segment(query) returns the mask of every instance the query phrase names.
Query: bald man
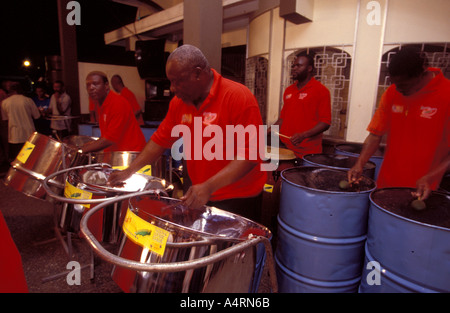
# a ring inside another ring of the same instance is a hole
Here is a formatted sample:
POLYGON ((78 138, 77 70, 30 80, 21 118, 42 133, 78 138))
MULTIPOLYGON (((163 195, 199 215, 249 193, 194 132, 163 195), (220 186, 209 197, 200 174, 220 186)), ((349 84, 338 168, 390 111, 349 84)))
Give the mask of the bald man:
MULTIPOLYGON (((153 162, 163 153, 165 149, 170 148, 179 138, 182 134, 176 134, 172 138, 172 131, 180 127, 189 131, 187 135, 183 133, 183 146, 184 150, 189 146, 200 151, 205 151, 205 145, 211 137, 200 133, 200 138, 193 135, 195 131, 194 126, 197 120, 202 130, 209 126, 213 126, 216 130, 220 129, 224 140, 227 126, 241 125, 245 127, 252 125, 263 125, 257 101, 249 89, 240 84, 224 78, 209 66, 209 62, 198 48, 190 45, 179 46, 169 57, 166 66, 166 74, 171 83, 170 89, 175 95, 171 101, 167 115, 142 152, 127 169, 110 177, 110 183, 115 184, 124 180, 145 165, 153 162)), ((222 140, 223 157, 211 158, 202 154, 200 157, 186 157, 187 168, 192 185, 182 199, 185 205, 191 208, 198 208, 206 204, 236 213, 254 220, 259 220, 262 190, 267 177, 266 172, 261 171, 259 165, 262 161, 238 157, 238 152, 228 145, 222 140), (227 157, 227 151, 232 157, 227 157)), ((250 150, 249 142, 245 141, 245 146, 240 152, 250 150)))

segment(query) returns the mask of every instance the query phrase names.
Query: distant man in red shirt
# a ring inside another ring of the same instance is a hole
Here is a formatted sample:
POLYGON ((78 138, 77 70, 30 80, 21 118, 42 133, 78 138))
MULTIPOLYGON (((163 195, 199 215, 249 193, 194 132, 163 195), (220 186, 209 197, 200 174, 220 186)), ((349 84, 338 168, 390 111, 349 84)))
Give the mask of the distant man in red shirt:
POLYGON ((98 104, 98 120, 101 133, 101 137, 97 140, 85 144, 81 149, 83 153, 92 152, 103 150, 106 152, 111 151, 141 151, 144 147, 146 143, 145 138, 135 117, 130 104, 126 100, 125 98, 111 91, 109 85, 107 77, 104 73, 95 71, 88 74, 86 80, 86 87, 90 98, 98 104))
POLYGON ((280 138, 282 142, 300 158, 307 154, 318 153, 322 153, 322 133, 326 131, 331 125, 331 108, 330 93, 327 88, 314 78, 314 57, 310 54, 304 53, 300 53, 295 58, 292 69, 292 75, 295 82, 285 90, 283 98, 284 104, 280 114, 280 118, 273 125, 280 125, 280 138))
POLYGON ((439 183, 450 164, 450 139, 449 135, 450 103, 450 81, 444 77, 442 72, 435 68, 427 68, 425 58, 420 52, 408 47, 404 47, 393 57, 389 65, 389 73, 392 84, 383 95, 379 106, 368 127, 369 134, 364 143, 363 150, 355 165, 348 173, 349 181, 357 181, 361 175, 363 166, 377 149, 382 139, 383 135, 387 134, 387 143, 384 160, 378 176, 377 183, 378 188, 393 187, 403 187, 416 188, 415 196, 426 199, 432 191, 437 188, 439 183))
POLYGON ((188 146, 197 151, 204 152, 213 137, 218 139, 214 151, 224 157, 210 158, 203 153, 197 156, 194 150, 186 160, 189 175, 192 185, 182 199, 185 205, 191 208, 198 208, 206 204, 230 211, 254 220, 258 220, 263 187, 267 179, 267 173, 260 169, 262 159, 242 158, 252 148, 246 139, 244 149, 235 149, 231 157, 225 157, 232 148, 225 139, 227 132, 227 126, 241 125, 245 127, 262 125, 262 119, 256 99, 247 87, 223 77, 210 67, 208 61, 199 49, 190 45, 183 45, 175 50, 168 58, 166 66, 166 74, 171 83, 171 91, 176 95, 171 101, 167 115, 142 152, 127 169, 110 177, 110 182, 114 184, 122 181, 145 165, 151 163, 183 135, 183 147, 185 154, 188 146), (174 130, 183 128, 191 134, 177 133, 172 136, 174 130), (204 134, 209 129, 214 129, 223 134, 204 134), (201 133, 196 133, 197 126, 201 133))
POLYGON ((111 79, 111 84, 114 90, 121 95, 127 99, 127 100, 131 105, 134 112, 135 116, 138 121, 139 125, 143 125, 146 123, 144 123, 142 111, 134 93, 125 86, 122 79, 120 75, 114 75, 111 79))

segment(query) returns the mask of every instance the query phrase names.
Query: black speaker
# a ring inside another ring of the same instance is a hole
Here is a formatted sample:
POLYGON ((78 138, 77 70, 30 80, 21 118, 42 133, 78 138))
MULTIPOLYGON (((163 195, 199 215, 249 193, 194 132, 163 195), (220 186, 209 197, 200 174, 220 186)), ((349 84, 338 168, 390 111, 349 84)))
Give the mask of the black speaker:
POLYGON ((139 74, 142 79, 157 78, 157 79, 166 78, 165 67, 168 55, 169 54, 164 51, 165 47, 165 39, 156 39, 158 40, 136 41, 135 48, 135 56, 136 64, 139 74))

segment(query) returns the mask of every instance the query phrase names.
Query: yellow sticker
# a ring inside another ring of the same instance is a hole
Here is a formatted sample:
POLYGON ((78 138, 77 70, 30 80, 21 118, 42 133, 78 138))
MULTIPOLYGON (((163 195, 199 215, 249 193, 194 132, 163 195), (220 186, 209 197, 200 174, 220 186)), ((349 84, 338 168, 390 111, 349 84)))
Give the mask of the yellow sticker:
MULTIPOLYGON (((151 165, 146 165, 138 171, 136 172, 139 173, 144 174, 150 176, 151 176, 151 165)), ((113 166, 113 169, 121 170, 125 170, 128 166, 126 165, 122 166, 113 166)))
POLYGON ((264 191, 267 192, 272 193, 273 191, 274 186, 273 185, 265 184, 264 187, 264 191))
POLYGON ((151 224, 139 217, 135 214, 128 208, 123 225, 123 230, 129 239, 141 246, 148 249, 153 252, 161 256, 164 256, 165 247, 168 239, 170 235, 170 232, 151 224))
MULTIPOLYGON (((72 185, 67 181, 66 180, 64 191, 64 195, 66 198, 87 200, 92 199, 92 193, 84 190, 79 189, 72 185)), ((90 204, 82 204, 85 208, 90 208, 90 204)))
POLYGON ((151 165, 147 165, 145 166, 138 171, 137 173, 139 173, 151 176, 151 165))
POLYGON ((35 145, 27 141, 23 146, 21 150, 17 156, 17 159, 21 162, 25 164, 27 160, 31 154, 35 147, 35 145))

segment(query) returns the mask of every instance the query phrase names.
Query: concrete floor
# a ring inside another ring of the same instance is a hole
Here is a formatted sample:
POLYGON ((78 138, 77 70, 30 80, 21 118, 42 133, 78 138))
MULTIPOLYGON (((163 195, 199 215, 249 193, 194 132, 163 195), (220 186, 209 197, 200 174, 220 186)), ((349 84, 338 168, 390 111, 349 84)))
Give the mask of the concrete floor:
MULTIPOLYGON (((14 241, 21 255, 23 267, 30 293, 122 293, 110 276, 112 265, 94 256, 94 276, 92 280, 89 266, 81 271, 81 285, 69 285, 66 280, 68 270, 66 267, 70 259, 65 251, 61 242, 55 234, 54 211, 54 206, 51 202, 33 198, 4 185, 2 176, 0 180, 0 209, 4 217, 14 241)), ((73 242, 74 254, 73 260, 78 261, 82 267, 91 264, 92 251, 83 238, 74 238, 73 242)), ((270 292, 270 281, 266 265, 259 289, 263 293, 270 292)), ((0 176, 6 174, 3 169, 0 176)))

